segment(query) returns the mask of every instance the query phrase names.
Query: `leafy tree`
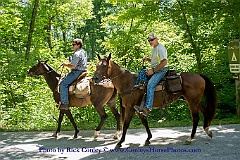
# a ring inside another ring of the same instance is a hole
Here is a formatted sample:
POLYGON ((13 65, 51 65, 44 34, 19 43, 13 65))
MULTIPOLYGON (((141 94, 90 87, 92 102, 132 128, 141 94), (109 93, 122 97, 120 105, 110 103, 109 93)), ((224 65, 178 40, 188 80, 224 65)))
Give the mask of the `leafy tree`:
MULTIPOLYGON (((113 58, 120 66, 137 73, 143 64, 141 60, 143 56, 149 56, 151 48, 146 39, 148 34, 153 32, 157 34, 161 43, 165 45, 168 51, 169 68, 182 72, 205 73, 214 83, 218 93, 219 103, 217 118, 224 118, 235 112, 235 84, 229 69, 227 53, 227 44, 235 38, 239 39, 240 27, 240 17, 237 11, 240 6, 240 2, 233 0, 170 0, 127 0, 87 0, 83 1, 71 0, 27 0, 23 1, 17 0, 1 0, 0 5, 0 84, 0 122, 1 128, 6 127, 12 128, 18 126, 18 129, 34 129, 54 126, 51 115, 56 116, 57 112, 53 108, 54 104, 51 93, 42 77, 34 78, 27 77, 27 70, 36 63, 36 59, 48 61, 56 70, 72 51, 70 43, 72 39, 77 37, 82 38, 89 57, 89 72, 94 71, 96 53, 106 55, 112 52, 113 58)), ((180 101, 169 105, 168 116, 174 120, 187 119, 189 115, 185 105, 180 101)), ((73 114, 79 123, 83 119, 90 122, 94 121, 94 110, 91 106, 84 109, 75 109, 73 114)), ((151 120, 160 116, 157 111, 152 114, 151 120)), ((64 125, 69 125, 68 121, 64 121, 64 125)), ((65 70, 57 69, 64 74, 65 70)))

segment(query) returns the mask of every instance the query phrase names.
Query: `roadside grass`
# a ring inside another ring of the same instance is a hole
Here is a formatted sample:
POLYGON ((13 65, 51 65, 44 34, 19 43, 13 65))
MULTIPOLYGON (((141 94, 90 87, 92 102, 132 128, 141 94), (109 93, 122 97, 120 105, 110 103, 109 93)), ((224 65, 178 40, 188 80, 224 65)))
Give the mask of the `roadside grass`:
MULTIPOLYGON (((167 127, 171 127, 192 126, 192 122, 191 118, 179 120, 171 120, 165 117, 159 118, 154 118, 150 116, 148 120, 149 126, 150 128, 167 127)), ((43 127, 38 127, 39 125, 37 124, 31 127, 25 127, 21 124, 22 125, 11 125, 7 127, 0 127, 0 131, 2 132, 6 132, 29 131, 52 131, 54 132, 57 128, 57 124, 56 120, 52 119, 52 123, 48 123, 47 125, 40 125, 43 127)), ((90 120, 85 120, 75 119, 75 121, 80 130, 95 130, 95 129, 100 121, 100 117, 95 119, 97 120, 96 121, 90 120)), ((240 124, 240 119, 238 119, 236 115, 232 114, 229 114, 227 118, 223 118, 219 119, 215 118, 212 123, 211 125, 216 125, 235 124, 240 124)), ((114 117, 113 116, 109 116, 109 117, 104 124, 102 128, 102 130, 116 129, 116 121, 114 117)), ((73 127, 66 116, 65 116, 61 126, 61 131, 74 131, 73 127)), ((144 128, 138 116, 134 115, 129 128, 144 128)), ((199 126, 203 126, 203 122, 202 117, 200 117, 199 126)))
MULTIPOLYGON (((57 128, 57 121, 59 114, 59 110, 55 108, 55 104, 50 101, 46 101, 50 104, 47 105, 43 102, 36 110, 36 106, 28 113, 20 108, 21 109, 16 108, 16 110, 13 109, 8 112, 11 116, 2 117, 0 120, 0 132, 15 131, 55 131, 57 128), (19 114, 20 112, 26 113, 23 115, 19 114)), ((150 114, 148 118, 148 123, 150 128, 167 127, 192 126, 192 121, 189 109, 186 103, 180 100, 173 103, 168 106, 168 109, 153 109, 150 114)), ((100 117, 95 108, 91 104, 90 106, 77 108, 78 107, 71 108, 72 114, 77 125, 80 130, 94 130, 98 125, 100 121, 100 117)), ((236 113, 232 113, 225 111, 217 109, 215 117, 211 125, 240 124, 240 119, 237 118, 236 113)), ((108 116, 108 118, 102 127, 102 130, 107 129, 116 129, 117 124, 114 116, 108 107, 105 107, 105 110, 108 116)), ((129 128, 145 128, 136 114, 135 114, 132 119, 129 128)), ((72 125, 67 116, 64 116, 61 126, 61 130, 74 130, 72 125)), ((200 115, 199 127, 203 125, 203 118, 201 114, 200 115)))

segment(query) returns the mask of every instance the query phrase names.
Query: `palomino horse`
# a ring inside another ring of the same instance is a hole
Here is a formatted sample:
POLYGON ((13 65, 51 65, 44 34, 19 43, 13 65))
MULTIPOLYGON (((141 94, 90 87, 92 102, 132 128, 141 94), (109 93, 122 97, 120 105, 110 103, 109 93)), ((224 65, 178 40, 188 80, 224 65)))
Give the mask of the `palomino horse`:
MULTIPOLYGON (((199 116, 198 112, 202 113, 204 117, 204 123, 203 127, 208 136, 212 138, 212 133, 209 129, 210 124, 213 119, 215 115, 217 105, 217 101, 216 92, 212 83, 207 77, 201 74, 193 74, 184 72, 186 73, 181 73, 182 83, 182 91, 181 91, 175 95, 171 102, 172 102, 178 99, 182 96, 188 104, 191 114, 193 122, 193 126, 190 138, 187 139, 186 144, 190 144, 195 135, 197 126, 198 126, 199 116), (204 95, 205 99, 205 106, 202 106, 200 102, 204 95)), ((96 66, 96 70, 93 79, 96 83, 100 82, 104 78, 110 78, 116 88, 122 99, 121 112, 122 110, 122 117, 123 131, 122 136, 119 142, 117 143, 116 148, 122 147, 120 146, 125 140, 126 133, 129 126, 131 120, 135 112, 134 105, 140 105, 145 91, 138 89, 132 90, 138 75, 134 73, 125 70, 112 61, 111 60, 111 53, 109 56, 102 59, 98 54, 99 61, 96 66)), ((143 125, 145 126, 148 136, 145 142, 145 145, 149 145, 152 137, 148 124, 147 119, 142 116, 142 115, 137 113, 143 125)), ((153 108, 154 107, 160 107, 163 103, 162 91, 155 92, 155 93, 153 108)))
MULTIPOLYGON (((91 104, 95 105, 94 106, 101 118, 101 121, 97 127, 94 134, 94 138, 97 138, 100 132, 102 126, 108 117, 104 109, 104 105, 107 104, 114 115, 116 119, 117 123, 117 130, 113 138, 117 139, 120 133, 120 115, 116 106, 117 91, 111 83, 113 83, 110 81, 105 83, 109 83, 110 84, 102 85, 104 84, 98 85, 94 84, 90 80, 91 95, 84 99, 80 99, 72 95, 69 96, 70 102, 70 106, 82 107, 91 104)), ((39 61, 36 65, 31 68, 28 73, 30 76, 34 76, 43 75, 48 85, 52 91, 55 102, 58 104, 60 100, 60 94, 56 91, 61 75, 56 72, 53 68, 44 62, 39 61)), ((56 131, 53 135, 53 136, 57 137, 60 132, 61 123, 63 119, 64 114, 66 114, 69 119, 74 127, 75 131, 74 138, 77 138, 77 135, 79 131, 75 122, 73 118, 70 110, 60 110, 60 112, 58 120, 58 127, 56 131)))

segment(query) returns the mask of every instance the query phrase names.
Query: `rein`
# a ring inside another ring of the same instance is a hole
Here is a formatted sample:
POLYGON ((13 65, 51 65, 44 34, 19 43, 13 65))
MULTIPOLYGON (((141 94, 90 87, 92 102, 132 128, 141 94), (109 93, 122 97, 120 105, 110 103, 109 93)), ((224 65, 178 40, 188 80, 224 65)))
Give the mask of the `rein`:
POLYGON ((52 71, 48 71, 41 74, 47 74, 52 72, 53 71, 55 70, 50 70, 52 71))
POLYGON ((124 74, 125 73, 122 73, 112 78, 109 78, 112 80, 119 77, 120 76, 124 74))
MULTIPOLYGON (((56 73, 58 69, 59 70, 62 66, 62 69, 60 73, 60 77, 62 77, 63 68, 63 64, 62 64, 56 69, 56 73)), ((53 68, 52 70, 42 73, 43 74, 47 74, 52 72, 53 70, 54 72, 53 68)))
MULTIPOLYGON (((52 70, 41 73, 39 75, 47 74, 52 72, 53 70, 54 72, 53 68, 52 70)), ((57 68, 57 70, 61 67, 63 66, 61 64, 60 67, 57 68)), ((34 72, 36 72, 41 68, 39 68, 34 72)), ((62 74, 62 71, 61 72, 62 74)), ((60 73, 60 75, 61 75, 61 74, 60 73)))
MULTIPOLYGON (((120 94, 120 95, 122 99, 125 95, 130 94, 132 95, 133 90, 131 89, 129 90, 124 92, 120 94)), ((109 74, 108 76, 110 80, 113 80, 123 75, 126 71, 124 71, 124 72, 117 75, 111 78, 110 78, 109 74)), ((108 66, 108 68, 109 68, 109 67, 108 66)), ((107 70, 107 72, 108 72, 108 71, 107 70)), ((131 96, 130 97, 131 99, 131 96)))
MULTIPOLYGON (((122 99, 125 95, 130 94, 132 95, 132 92, 135 90, 131 89, 129 90, 124 92, 123 91, 120 95, 122 99)), ((116 79, 117 78, 124 74, 125 72, 122 73, 112 78, 109 79, 111 80, 116 79)), ((130 97, 131 99, 131 96, 130 97)))
MULTIPOLYGON (((120 74, 112 78, 110 78, 112 80, 117 78, 125 73, 125 71, 123 73, 121 73, 120 74)), ((107 72, 108 72, 108 69, 107 69, 107 72)), ((108 77, 111 77, 108 75, 108 77)), ((109 68, 109 67, 108 67, 109 68)))

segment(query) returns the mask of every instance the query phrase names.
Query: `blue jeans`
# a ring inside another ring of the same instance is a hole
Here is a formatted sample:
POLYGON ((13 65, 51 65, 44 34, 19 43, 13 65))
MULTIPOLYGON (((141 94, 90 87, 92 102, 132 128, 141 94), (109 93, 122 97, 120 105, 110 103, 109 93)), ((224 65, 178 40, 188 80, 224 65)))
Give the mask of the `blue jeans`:
POLYGON ((152 109, 153 102, 154 98, 154 94, 156 85, 158 84, 164 75, 167 70, 168 69, 164 68, 160 70, 155 72, 152 76, 148 82, 147 87, 147 93, 146 97, 145 106, 147 108, 152 109))
POLYGON ((73 70, 68 74, 67 75, 61 82, 60 85, 60 99, 62 104, 69 104, 69 93, 68 95, 69 90, 69 86, 73 81, 77 79, 79 75, 83 73, 85 71, 79 70, 73 70))

